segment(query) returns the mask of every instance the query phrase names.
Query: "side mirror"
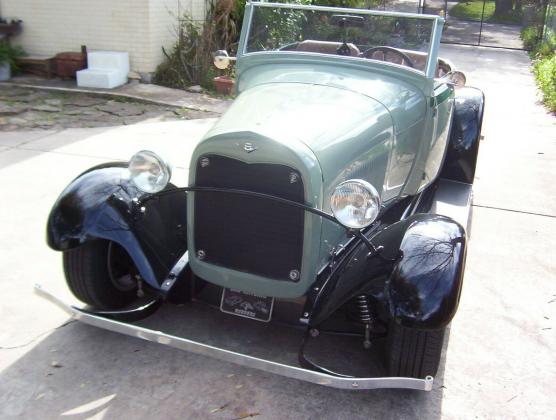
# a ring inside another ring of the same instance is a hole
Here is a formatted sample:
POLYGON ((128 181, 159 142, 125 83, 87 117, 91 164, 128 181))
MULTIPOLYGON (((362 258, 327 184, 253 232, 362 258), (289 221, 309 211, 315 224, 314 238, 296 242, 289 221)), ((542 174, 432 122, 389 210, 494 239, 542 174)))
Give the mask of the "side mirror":
POLYGON ((219 69, 223 70, 229 67, 231 61, 235 61, 237 57, 230 57, 227 52, 226 50, 219 50, 215 52, 213 62, 215 67, 219 69))
POLYGON ((451 71, 445 75, 442 79, 445 82, 452 85, 457 88, 465 86, 466 82, 466 78, 463 72, 459 71, 451 71))

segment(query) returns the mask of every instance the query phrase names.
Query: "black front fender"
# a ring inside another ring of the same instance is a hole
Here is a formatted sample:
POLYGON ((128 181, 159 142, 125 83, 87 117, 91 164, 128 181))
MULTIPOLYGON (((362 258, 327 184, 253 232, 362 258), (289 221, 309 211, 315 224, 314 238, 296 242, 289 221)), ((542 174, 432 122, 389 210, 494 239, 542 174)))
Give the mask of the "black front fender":
POLYGON ((391 319, 407 327, 423 329, 434 329, 441 328, 448 324, 456 312, 462 285, 466 248, 466 238, 464 229, 450 218, 431 214, 417 214, 380 230, 370 238, 373 244, 384 248, 380 256, 366 257, 369 252, 366 246, 361 243, 346 252, 344 256, 329 273, 313 299, 309 296, 309 301, 313 300, 309 321, 310 326, 317 327, 349 300, 361 294, 372 294, 383 305, 391 319))
POLYGON ((437 215, 417 215, 406 227, 400 247, 403 257, 395 267, 386 285, 385 292, 391 317, 397 322, 405 326, 423 329, 437 329, 446 326, 454 316, 458 306, 462 285, 466 254, 466 236, 463 227, 449 218, 437 215))
POLYGON ((124 247, 133 260, 142 278, 156 289, 175 263, 186 250, 186 193, 164 194, 139 206, 137 199, 141 194, 129 180, 127 174, 127 164, 116 162, 94 167, 79 176, 66 187, 52 208, 47 224, 47 243, 54 250, 62 251, 74 248, 88 241, 99 239, 111 240, 124 247))
POLYGON ((469 87, 463 87, 456 90, 453 120, 446 156, 441 173, 440 177, 460 182, 464 182, 470 184, 474 183, 474 178, 480 142, 485 100, 483 92, 478 89, 469 87))

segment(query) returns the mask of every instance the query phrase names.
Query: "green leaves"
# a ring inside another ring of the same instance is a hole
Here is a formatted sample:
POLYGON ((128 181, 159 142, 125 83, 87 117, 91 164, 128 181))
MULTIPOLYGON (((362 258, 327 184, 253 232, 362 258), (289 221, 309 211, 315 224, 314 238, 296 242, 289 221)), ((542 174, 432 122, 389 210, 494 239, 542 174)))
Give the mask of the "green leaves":
POLYGON ((21 46, 14 46, 10 45, 7 41, 0 41, 0 64, 4 64, 7 63, 11 66, 11 70, 15 73, 18 69, 16 62, 16 58, 26 55, 25 51, 23 50, 21 46))
POLYGON ((548 108, 552 111, 556 111, 556 53, 551 54, 553 55, 537 60, 534 64, 533 70, 539 87, 543 94, 543 101, 548 108))

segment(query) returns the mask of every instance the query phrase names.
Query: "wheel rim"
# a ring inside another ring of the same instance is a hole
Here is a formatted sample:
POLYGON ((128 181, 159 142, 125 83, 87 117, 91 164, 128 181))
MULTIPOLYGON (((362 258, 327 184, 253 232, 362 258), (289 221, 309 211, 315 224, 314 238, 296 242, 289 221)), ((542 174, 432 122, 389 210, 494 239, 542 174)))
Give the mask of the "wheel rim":
POLYGON ((125 250, 117 244, 113 242, 109 242, 108 248, 107 263, 108 272, 110 280, 117 289, 123 292, 127 292, 135 290, 137 286, 137 281, 135 277, 137 272, 131 259, 125 250))

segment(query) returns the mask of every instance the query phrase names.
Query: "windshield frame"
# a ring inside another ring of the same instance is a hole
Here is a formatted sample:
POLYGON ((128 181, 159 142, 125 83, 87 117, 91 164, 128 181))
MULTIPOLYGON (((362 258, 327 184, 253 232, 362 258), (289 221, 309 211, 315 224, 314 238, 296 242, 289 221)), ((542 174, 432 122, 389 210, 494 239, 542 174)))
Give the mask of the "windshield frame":
MULTIPOLYGON (((254 7, 277 8, 296 10, 303 10, 344 13, 351 13, 363 15, 368 15, 412 18, 433 21, 430 43, 430 48, 427 59, 424 75, 430 79, 434 79, 438 57, 438 53, 442 29, 445 21, 441 16, 423 14, 373 10, 366 9, 346 8, 323 6, 306 5, 283 3, 260 2, 258 1, 254 2, 248 1, 245 8, 244 19, 238 48, 237 57, 274 53, 281 54, 285 52, 275 51, 265 51, 247 52, 247 43, 251 28, 254 7)), ((320 53, 313 53, 299 52, 298 54, 325 55, 320 53)), ((346 59, 345 56, 338 56, 338 59, 346 59)), ((357 57, 347 57, 348 58, 359 60, 357 57)))

